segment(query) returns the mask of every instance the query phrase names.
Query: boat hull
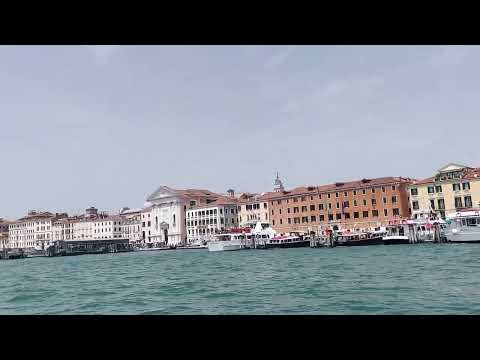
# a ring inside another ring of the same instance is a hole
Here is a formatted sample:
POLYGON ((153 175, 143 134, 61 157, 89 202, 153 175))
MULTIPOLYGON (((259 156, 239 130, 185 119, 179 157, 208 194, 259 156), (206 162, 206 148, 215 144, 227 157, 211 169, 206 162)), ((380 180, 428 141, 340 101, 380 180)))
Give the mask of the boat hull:
POLYGON ((341 242, 336 242, 336 246, 364 246, 379 245, 383 245, 383 238, 381 237, 375 237, 373 238, 357 240, 352 240, 341 242))
POLYGON ((383 240, 384 245, 392 245, 409 244, 410 242, 408 237, 404 236, 391 236, 389 237, 384 237, 383 240))
POLYGON ((210 252, 229 251, 233 251, 242 250, 246 249, 244 245, 239 243, 225 241, 222 241, 218 242, 210 242, 208 245, 208 251, 210 252))
POLYGON ((276 244, 269 243, 263 244, 258 247, 261 249, 265 249, 284 248, 295 248, 310 247, 310 241, 297 241, 299 242, 285 243, 280 243, 276 244))
POLYGON ((449 242, 456 243, 479 243, 480 241, 480 232, 466 232, 460 231, 462 232, 454 233, 450 233, 448 237, 447 238, 449 242))

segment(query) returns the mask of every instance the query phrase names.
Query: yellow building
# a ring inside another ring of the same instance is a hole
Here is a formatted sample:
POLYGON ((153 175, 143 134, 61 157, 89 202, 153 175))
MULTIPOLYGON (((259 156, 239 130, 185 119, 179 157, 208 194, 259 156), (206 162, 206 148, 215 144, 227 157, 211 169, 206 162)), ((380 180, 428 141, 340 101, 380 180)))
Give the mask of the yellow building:
POLYGON ((453 163, 451 163, 438 170, 434 176, 423 180, 413 182, 409 187, 409 200, 413 216, 419 213, 432 211, 445 218, 446 214, 455 213, 458 209, 467 208, 476 208, 480 207, 480 168, 475 168, 453 163))

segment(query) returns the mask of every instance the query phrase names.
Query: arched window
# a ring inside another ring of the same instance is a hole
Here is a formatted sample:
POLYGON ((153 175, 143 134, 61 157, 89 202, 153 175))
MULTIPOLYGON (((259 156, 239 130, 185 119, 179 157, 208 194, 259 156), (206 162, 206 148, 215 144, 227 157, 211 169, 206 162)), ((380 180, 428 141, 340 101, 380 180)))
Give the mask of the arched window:
POLYGON ((176 220, 175 214, 173 214, 173 226, 175 226, 176 220))

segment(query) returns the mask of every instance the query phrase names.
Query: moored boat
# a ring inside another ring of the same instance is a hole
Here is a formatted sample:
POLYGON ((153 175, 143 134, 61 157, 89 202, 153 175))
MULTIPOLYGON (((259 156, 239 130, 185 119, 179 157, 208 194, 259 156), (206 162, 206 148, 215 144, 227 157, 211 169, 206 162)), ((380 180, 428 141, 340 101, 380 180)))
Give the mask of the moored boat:
POLYGON ((354 233, 348 232, 346 233, 342 233, 336 236, 335 243, 336 246, 360 246, 379 245, 383 245, 383 238, 384 232, 356 232, 354 233))
POLYGON ((225 234, 221 234, 215 235, 215 240, 208 242, 208 251, 212 252, 225 251, 231 251, 242 250, 250 248, 248 244, 251 240, 251 234, 235 233, 227 233, 225 234))
POLYGON ((454 243, 480 243, 480 209, 466 209, 457 212, 457 213, 446 216, 450 223, 447 232, 447 241, 454 243))
POLYGON ((306 247, 310 247, 310 237, 305 235, 305 237, 297 235, 291 236, 276 236, 268 239, 263 243, 261 248, 267 249, 278 248, 293 248, 306 247))

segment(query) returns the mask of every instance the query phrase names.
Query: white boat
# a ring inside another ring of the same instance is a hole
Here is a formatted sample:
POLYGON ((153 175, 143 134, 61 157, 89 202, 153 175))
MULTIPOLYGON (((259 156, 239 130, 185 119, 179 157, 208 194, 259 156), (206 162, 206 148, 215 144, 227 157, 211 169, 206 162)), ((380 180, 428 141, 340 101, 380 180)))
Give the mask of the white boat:
POLYGON ((212 252, 223 251, 233 251, 246 249, 250 248, 249 243, 251 240, 252 236, 251 234, 235 233, 228 233, 222 234, 215 235, 215 240, 208 242, 208 251, 212 252))
POLYGON ((387 234, 383 237, 383 241, 384 245, 409 244, 410 243, 410 239, 408 235, 409 232, 407 223, 399 224, 391 224, 386 227, 387 234))
POLYGON ((465 209, 467 210, 462 210, 454 214, 447 215, 447 219, 448 219, 450 223, 448 227, 447 234, 447 239, 449 242, 460 243, 476 243, 480 242, 480 209, 465 209))

